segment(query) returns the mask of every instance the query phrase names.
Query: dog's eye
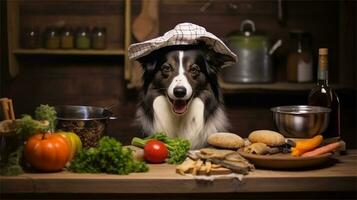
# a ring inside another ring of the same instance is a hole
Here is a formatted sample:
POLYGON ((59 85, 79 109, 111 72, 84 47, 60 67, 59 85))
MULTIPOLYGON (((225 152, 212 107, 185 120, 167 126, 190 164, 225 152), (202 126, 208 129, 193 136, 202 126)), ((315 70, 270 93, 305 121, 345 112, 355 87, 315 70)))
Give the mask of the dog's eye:
POLYGON ((165 65, 162 65, 161 70, 165 73, 169 73, 172 69, 171 65, 167 64, 163 64, 165 65))
POLYGON ((169 77, 171 72, 173 69, 171 65, 166 63, 162 65, 161 68, 161 73, 164 78, 165 78, 169 77))
POLYGON ((195 76, 199 75, 200 71, 200 67, 196 64, 194 64, 190 66, 189 72, 194 76, 195 76))

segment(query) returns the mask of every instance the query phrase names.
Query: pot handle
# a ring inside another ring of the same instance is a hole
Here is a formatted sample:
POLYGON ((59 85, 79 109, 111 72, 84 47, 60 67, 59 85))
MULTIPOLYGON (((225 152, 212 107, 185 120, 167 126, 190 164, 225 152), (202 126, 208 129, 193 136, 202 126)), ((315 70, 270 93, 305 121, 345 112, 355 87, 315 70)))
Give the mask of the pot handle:
POLYGON ((254 32, 256 31, 255 27, 255 23, 251 20, 249 19, 247 19, 242 22, 241 23, 240 27, 240 31, 246 35, 250 35, 250 32, 254 32), (250 25, 251 31, 245 31, 245 27, 246 25, 250 25))
POLYGON ((269 55, 272 55, 282 44, 282 40, 280 39, 276 41, 274 45, 273 45, 269 51, 269 55))

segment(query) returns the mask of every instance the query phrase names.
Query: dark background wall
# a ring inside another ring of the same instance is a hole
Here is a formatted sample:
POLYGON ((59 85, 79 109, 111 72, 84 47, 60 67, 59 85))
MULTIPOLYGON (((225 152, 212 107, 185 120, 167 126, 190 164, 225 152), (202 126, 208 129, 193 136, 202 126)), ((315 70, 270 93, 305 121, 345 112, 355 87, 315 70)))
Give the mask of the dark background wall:
MULTIPOLYGON (((317 52, 318 47, 328 47, 330 51, 330 78, 332 83, 339 85, 338 93, 341 100, 342 111, 341 121, 343 137, 347 139, 349 147, 356 147, 356 89, 356 52, 356 13, 357 7, 355 1, 284 1, 284 22, 279 22, 277 18, 277 1, 258 1, 254 0, 232 1, 213 1, 212 5, 204 12, 198 11, 206 1, 197 0, 176 1, 162 0, 160 4, 160 33, 164 33, 180 22, 188 21, 202 25, 209 31, 224 39, 230 32, 238 30, 240 24, 244 19, 249 18, 255 21, 258 30, 265 33, 274 41, 279 38, 283 39, 284 44, 277 52, 274 58, 274 64, 276 80, 285 81, 286 67, 286 59, 291 43, 289 39, 289 31, 295 29, 306 30, 312 34, 313 42, 313 52, 317 52), (231 9, 229 3, 234 3, 238 9, 231 9)), ((105 106, 113 104, 119 104, 114 110, 119 119, 110 123, 108 134, 116 137, 125 143, 129 142, 133 136, 140 135, 140 131, 132 124, 134 118, 137 99, 137 91, 126 89, 123 74, 124 57, 82 56, 18 56, 20 71, 19 75, 13 78, 9 76, 8 71, 5 33, 12 34, 3 29, 5 22, 1 21, 2 30, 1 39, 1 96, 5 96, 13 99, 17 117, 24 113, 31 113, 37 105, 46 103, 51 105, 68 104, 105 106)), ((269 108, 279 105, 305 104, 309 90, 297 92, 286 91, 249 90, 224 95, 228 114, 232 126, 231 130, 243 136, 248 135, 250 131, 257 129, 275 129, 269 108)), ((22 7, 22 14, 20 18, 20 25, 41 23, 50 24, 61 18, 65 18, 75 24, 82 23, 71 16, 75 13, 85 18, 87 23, 92 23, 94 18, 110 27, 117 25, 123 28, 123 3, 114 1, 101 2, 101 6, 86 5, 88 9, 74 10, 70 3, 65 7, 63 2, 54 10, 48 7, 45 3, 40 6, 29 3, 22 7), (97 19, 92 16, 91 11, 96 13, 97 19)), ((123 30, 112 28, 112 46, 123 46, 123 30)), ((140 12, 140 1, 132 1, 133 18, 140 12)), ((5 3, 1 0, 1 20, 5 17, 4 7, 5 3)))

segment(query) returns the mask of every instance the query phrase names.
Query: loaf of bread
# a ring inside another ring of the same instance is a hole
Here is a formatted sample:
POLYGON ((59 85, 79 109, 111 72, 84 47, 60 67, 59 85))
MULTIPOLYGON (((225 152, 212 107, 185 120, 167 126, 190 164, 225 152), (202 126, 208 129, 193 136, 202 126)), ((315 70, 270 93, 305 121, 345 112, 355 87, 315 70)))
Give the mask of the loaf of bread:
POLYGON ((285 143, 285 139, 284 136, 277 132, 268 130, 258 130, 250 133, 248 137, 249 141, 253 143, 263 143, 267 145, 272 147, 277 146, 283 145, 285 143))
POLYGON ((221 148, 230 149, 237 149, 243 146, 244 146, 244 140, 239 136, 235 134, 231 133, 226 133, 223 132, 219 133, 215 133, 209 136, 207 140, 208 143, 213 146, 221 148))

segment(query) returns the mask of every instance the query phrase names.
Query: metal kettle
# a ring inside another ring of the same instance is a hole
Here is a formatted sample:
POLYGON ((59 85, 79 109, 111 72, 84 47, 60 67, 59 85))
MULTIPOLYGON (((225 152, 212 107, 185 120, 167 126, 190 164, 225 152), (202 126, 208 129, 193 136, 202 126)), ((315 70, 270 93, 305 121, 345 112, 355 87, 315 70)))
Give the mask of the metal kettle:
POLYGON ((227 38, 227 44, 232 51, 238 56, 238 62, 234 65, 229 67, 223 68, 222 73, 222 78, 225 82, 242 83, 258 83, 273 82, 273 72, 271 60, 271 56, 278 47, 281 46, 282 42, 283 41, 279 40, 270 48, 269 40, 267 36, 260 34, 256 34, 255 23, 251 20, 244 20, 240 26, 240 33, 231 36, 227 38))

